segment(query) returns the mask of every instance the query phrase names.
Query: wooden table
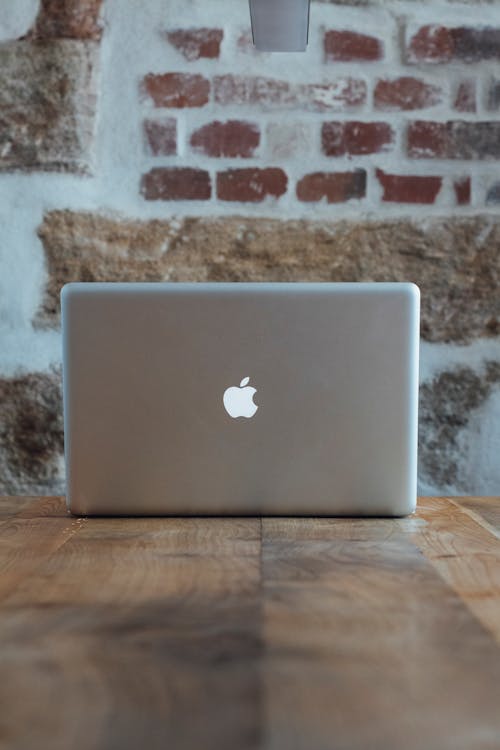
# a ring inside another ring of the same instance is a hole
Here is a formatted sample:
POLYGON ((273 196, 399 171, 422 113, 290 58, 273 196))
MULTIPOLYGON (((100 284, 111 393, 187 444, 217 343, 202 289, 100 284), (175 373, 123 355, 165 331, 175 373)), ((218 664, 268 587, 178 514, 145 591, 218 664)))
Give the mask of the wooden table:
POLYGON ((500 746, 500 498, 421 499, 417 515, 401 520, 249 518, 135 519, 81 519, 68 516, 61 498, 4 498, 0 503, 0 748, 11 750, 133 749, 246 750, 252 748, 293 750, 498 750, 500 746))

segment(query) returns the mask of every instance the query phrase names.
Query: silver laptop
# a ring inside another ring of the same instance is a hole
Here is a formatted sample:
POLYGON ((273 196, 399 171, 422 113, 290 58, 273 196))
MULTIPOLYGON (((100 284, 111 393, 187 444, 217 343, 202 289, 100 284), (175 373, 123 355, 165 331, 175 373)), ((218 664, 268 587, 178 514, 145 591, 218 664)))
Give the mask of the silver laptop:
POLYGON ((73 283, 62 289, 64 403, 68 508, 77 515, 253 514, 402 516, 412 512, 416 504, 419 290, 411 283, 73 283))

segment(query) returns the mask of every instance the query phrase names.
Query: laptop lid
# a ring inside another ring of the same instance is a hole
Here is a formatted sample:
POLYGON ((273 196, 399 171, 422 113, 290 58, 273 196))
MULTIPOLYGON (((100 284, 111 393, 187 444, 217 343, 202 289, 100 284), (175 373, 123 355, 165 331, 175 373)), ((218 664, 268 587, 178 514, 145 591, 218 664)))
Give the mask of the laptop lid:
POLYGON ((75 514, 207 514, 404 515, 414 511, 416 500, 419 292, 413 284, 389 283, 76 283, 65 286, 62 295, 64 401, 68 508, 75 514))

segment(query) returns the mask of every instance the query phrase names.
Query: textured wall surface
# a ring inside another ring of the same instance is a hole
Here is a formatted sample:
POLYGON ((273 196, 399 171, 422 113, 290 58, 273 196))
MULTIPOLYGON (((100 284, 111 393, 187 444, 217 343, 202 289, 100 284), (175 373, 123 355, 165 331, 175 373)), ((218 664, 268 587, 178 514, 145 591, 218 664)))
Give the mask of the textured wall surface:
POLYGON ((272 54, 253 51, 246 0, 25 0, 0 2, 0 492, 48 492, 64 490, 60 370, 59 289, 70 280, 409 280, 422 289, 422 339, 420 433, 420 492, 500 494, 500 5, 496 2, 431 0, 312 2, 309 48, 305 54, 272 54))

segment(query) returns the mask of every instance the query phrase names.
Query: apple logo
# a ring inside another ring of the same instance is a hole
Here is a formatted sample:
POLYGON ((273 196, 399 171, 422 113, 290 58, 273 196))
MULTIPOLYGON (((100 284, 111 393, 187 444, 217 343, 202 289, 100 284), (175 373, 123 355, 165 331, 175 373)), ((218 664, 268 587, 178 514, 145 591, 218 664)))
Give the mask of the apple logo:
POLYGON ((253 401, 253 397, 256 392, 256 389, 248 385, 250 377, 244 377, 240 383, 239 387, 233 386, 226 389, 223 396, 223 401, 225 409, 232 418, 244 417, 249 418, 253 417, 259 407, 253 401))

